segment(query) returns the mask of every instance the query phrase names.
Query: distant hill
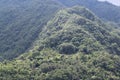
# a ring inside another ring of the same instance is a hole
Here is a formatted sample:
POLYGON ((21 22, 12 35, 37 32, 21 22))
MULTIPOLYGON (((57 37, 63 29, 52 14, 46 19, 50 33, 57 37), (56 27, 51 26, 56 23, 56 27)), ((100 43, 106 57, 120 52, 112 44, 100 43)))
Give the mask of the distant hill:
POLYGON ((102 2, 95 0, 57 0, 59 1, 63 4, 67 6, 71 6, 80 5, 88 8, 93 11, 96 15, 105 20, 112 21, 118 23, 120 23, 120 7, 118 6, 113 5, 110 3, 106 2, 102 2))
POLYGON ((36 80, 81 80, 112 80, 119 80, 120 78, 120 58, 119 54, 120 50, 120 37, 116 29, 109 29, 109 25, 108 25, 103 22, 93 13, 89 10, 83 7, 75 6, 75 7, 63 9, 57 12, 53 18, 49 20, 47 24, 42 30, 37 41, 35 43, 37 44, 34 44, 34 48, 29 51, 29 52, 25 53, 12 61, 5 61, 2 63, 0 63, 0 79, 3 80, 18 80, 16 79, 25 80, 31 80, 29 79, 36 80))

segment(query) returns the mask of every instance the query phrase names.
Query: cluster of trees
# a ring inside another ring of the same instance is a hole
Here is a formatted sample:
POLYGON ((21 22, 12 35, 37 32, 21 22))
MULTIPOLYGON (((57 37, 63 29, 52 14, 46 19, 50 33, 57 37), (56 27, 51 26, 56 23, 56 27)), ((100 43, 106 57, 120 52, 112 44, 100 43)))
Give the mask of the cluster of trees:
POLYGON ((55 51, 51 49, 44 49, 41 51, 34 51, 21 56, 22 57, 20 57, 12 62, 7 62, 7 61, 0 64, 0 79, 3 80, 8 80, 10 79, 15 80, 13 79, 31 80, 29 79, 37 80, 41 79, 42 80, 76 80, 85 79, 96 80, 101 79, 99 80, 104 80, 108 79, 109 80, 119 80, 120 78, 120 57, 116 55, 108 54, 110 53, 101 52, 89 54, 78 53, 73 55, 68 55, 60 54, 55 51))

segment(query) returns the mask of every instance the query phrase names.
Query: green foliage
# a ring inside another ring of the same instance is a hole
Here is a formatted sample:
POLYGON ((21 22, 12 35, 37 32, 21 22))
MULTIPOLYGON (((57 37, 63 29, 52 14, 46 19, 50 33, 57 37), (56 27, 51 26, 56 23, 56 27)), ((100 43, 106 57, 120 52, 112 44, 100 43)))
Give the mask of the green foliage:
POLYGON ((45 49, 39 52, 39 55, 33 56, 34 53, 31 55, 27 54, 29 57, 24 60, 22 60, 19 58, 13 61, 9 62, 7 61, 3 63, 0 63, 0 79, 3 80, 7 80, 11 79, 14 80, 18 79, 27 80, 31 79, 36 80, 42 79, 43 80, 72 80, 87 79, 94 80, 98 79, 103 80, 108 80, 112 79, 115 80, 119 80, 120 78, 120 66, 119 68, 120 61, 120 57, 116 55, 113 55, 108 53, 102 52, 98 52, 90 54, 87 55, 82 53, 78 53, 73 55, 66 55, 60 54, 55 51, 51 49, 45 49), (30 59, 33 58, 32 60, 30 59))
MULTIPOLYGON (((34 0, 36 1, 30 0, 24 0, 20 1, 16 0, 6 0, 8 1, 1 0, 0 3, 0 26, 0 45, 3 45, 1 46, 0 47, 0 56, 4 57, 1 59, 0 59, 1 61, 5 59, 12 59, 18 56, 23 53, 30 48, 32 44, 36 39, 41 31, 43 27, 54 15, 54 14, 58 9, 63 8, 66 6, 68 6, 81 5, 86 7, 93 11, 93 12, 101 18, 102 18, 109 21, 113 21, 116 23, 118 23, 118 25, 116 24, 113 26, 119 26, 119 12, 119 7, 111 5, 111 4, 95 1, 97 0, 86 0, 88 1, 77 0, 71 1, 73 0, 56 0, 58 1, 52 0, 34 0), (115 12, 111 14, 108 14, 112 12, 115 12), (97 5, 94 5, 95 3, 97 5), (92 3, 93 5, 91 5, 92 3)), ((56 26, 55 31, 59 31, 64 25, 59 25, 57 24, 62 24, 66 22, 68 19, 70 15, 68 15, 68 13, 71 14, 73 13, 79 15, 92 21, 96 21, 97 20, 94 14, 87 9, 85 8, 81 8, 75 7, 67 11, 62 11, 63 15, 59 16, 58 20, 54 18, 55 21, 50 21, 56 23, 52 26, 56 26)), ((83 25, 88 23, 89 22, 81 18, 75 20, 75 23, 79 25, 83 25)), ((59 43, 53 43, 55 42, 51 43, 51 46, 56 47, 58 47, 54 45, 58 44, 59 46, 59 43)), ((74 42, 74 44, 78 44, 78 42, 74 42)), ((102 42, 102 44, 105 44, 107 42, 102 42)), ((117 49, 117 52, 119 52, 119 49, 117 49)), ((94 30, 91 27, 89 30, 91 29, 94 30)), ((92 25, 88 25, 86 26, 90 26, 92 25)), ((46 34, 50 34, 49 32, 46 34)), ((60 15, 61 13, 57 14, 60 15)), ((70 36, 69 34, 68 38, 70 36)), ((98 40, 99 36, 97 39, 98 40)), ((76 26, 75 24, 74 26, 76 26)), ((110 46, 109 44, 108 46, 110 46)))
POLYGON ((49 74, 46 79, 47 80, 76 80, 80 78, 77 78, 76 73, 75 73, 68 69, 67 70, 63 69, 58 69, 56 70, 55 70, 49 73, 49 74))
POLYGON ((59 45, 59 52, 62 54, 70 54, 78 52, 77 51, 77 46, 76 48, 73 44, 67 43, 63 43, 59 45))
POLYGON ((120 42, 119 31, 117 31, 113 27, 112 31, 107 27, 110 26, 104 23, 100 20, 91 12, 88 9, 81 7, 76 6, 76 7, 65 9, 60 10, 47 24, 43 29, 40 34, 38 39, 34 44, 33 49, 31 49, 27 52, 15 59, 11 61, 5 61, 1 63, 0 64, 0 80, 119 80, 120 78, 120 58, 119 54, 120 50, 120 42), (68 55, 65 54, 70 54, 68 55))
POLYGON ((39 47, 39 45, 49 48, 51 48, 61 53, 71 54, 72 53, 76 53, 77 51, 82 52, 88 54, 92 53, 96 51, 105 51, 114 54, 119 54, 120 50, 119 45, 120 47, 120 38, 118 34, 120 32, 116 32, 116 29, 113 28, 112 31, 108 27, 110 26, 104 23, 99 19, 91 12, 87 9, 83 7, 75 6, 76 7, 61 10, 56 14, 54 18, 50 20, 41 33, 40 32, 39 38, 36 42, 36 43, 39 47), (64 44, 67 43, 69 44, 64 44), (114 44, 116 45, 113 45, 114 44))

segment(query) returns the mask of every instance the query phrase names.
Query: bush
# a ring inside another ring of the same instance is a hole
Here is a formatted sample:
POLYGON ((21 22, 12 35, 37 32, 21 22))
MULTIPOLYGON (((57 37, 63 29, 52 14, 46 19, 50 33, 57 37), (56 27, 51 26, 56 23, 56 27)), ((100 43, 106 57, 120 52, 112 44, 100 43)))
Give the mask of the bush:
POLYGON ((60 45, 59 46, 59 52, 62 54, 72 54, 77 52, 78 51, 77 46, 76 48, 73 44, 69 43, 64 43, 60 45))
POLYGON ((68 70, 62 69, 57 69, 55 70, 50 72, 47 77, 46 80, 78 80, 78 79, 77 75, 73 72, 71 72, 71 71, 67 69, 68 70))

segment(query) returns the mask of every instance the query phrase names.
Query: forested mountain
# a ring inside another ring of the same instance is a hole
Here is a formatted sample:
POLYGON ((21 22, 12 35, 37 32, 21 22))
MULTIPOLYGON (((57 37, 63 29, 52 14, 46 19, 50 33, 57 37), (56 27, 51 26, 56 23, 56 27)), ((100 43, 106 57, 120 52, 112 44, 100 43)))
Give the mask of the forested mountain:
POLYGON ((57 2, 52 0, 0 0, 0 57, 1 55, 0 60, 4 59, 2 58, 8 59, 12 59, 16 57, 27 50, 31 45, 37 37, 40 32, 42 28, 53 15, 59 8, 60 10, 61 5, 57 2))
POLYGON ((96 0, 6 0, 0 0, 0 61, 6 59, 12 59, 18 56, 26 51, 29 51, 29 49, 32 45, 38 36, 38 35, 41 31, 41 30, 48 21, 50 19, 54 16, 54 12, 55 14, 59 9, 76 5, 80 5, 88 8, 93 11, 96 15, 106 21, 112 21, 114 22, 109 24, 113 26, 114 27, 119 27, 120 25, 120 7, 118 7, 106 2, 99 2, 96 0))
POLYGON ((52 19, 49 20, 47 24, 43 28, 39 35, 39 37, 35 43, 34 44, 34 48, 25 53, 12 61, 4 61, 4 62, 0 64, 0 79, 3 80, 18 80, 16 79, 23 80, 119 80, 120 78, 120 58, 119 54, 120 50, 120 32, 115 29, 116 28, 111 28, 111 26, 105 23, 100 19, 92 12, 88 9, 83 7, 75 6, 76 7, 62 9, 57 12, 52 19))
POLYGON ((119 30, 120 22, 120 7, 111 4, 107 2, 100 2, 96 0, 0 0, 0 62, 0 80, 120 80, 120 28, 119 30))

